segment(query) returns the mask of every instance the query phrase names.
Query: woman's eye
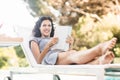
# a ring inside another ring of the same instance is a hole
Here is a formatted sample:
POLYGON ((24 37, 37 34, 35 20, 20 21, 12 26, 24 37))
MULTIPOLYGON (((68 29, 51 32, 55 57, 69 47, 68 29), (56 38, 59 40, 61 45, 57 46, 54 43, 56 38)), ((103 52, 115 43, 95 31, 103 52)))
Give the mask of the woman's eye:
POLYGON ((50 27, 51 27, 51 25, 47 25, 50 27))
POLYGON ((43 27, 47 27, 45 26, 51 27, 51 25, 43 25, 43 27))
POLYGON ((46 25, 43 25, 43 27, 46 27, 46 25))

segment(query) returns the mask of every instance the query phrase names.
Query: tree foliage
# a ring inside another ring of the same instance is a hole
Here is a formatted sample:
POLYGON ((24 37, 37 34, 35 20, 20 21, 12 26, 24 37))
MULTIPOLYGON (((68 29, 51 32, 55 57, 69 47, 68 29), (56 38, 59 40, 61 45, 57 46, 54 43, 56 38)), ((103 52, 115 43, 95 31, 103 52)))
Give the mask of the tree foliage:
POLYGON ((17 67, 24 67, 28 66, 28 62, 26 61, 25 56, 21 47, 19 46, 11 46, 9 47, 0 47, 0 69, 8 69, 10 67, 14 67, 12 66, 17 67))
POLYGON ((91 17, 93 17, 97 19, 99 19, 98 15, 99 16, 100 16, 108 14, 109 12, 118 13, 120 10, 120 5, 119 7, 120 1, 120 0, 27 0, 27 3, 28 1, 30 5, 29 5, 34 11, 37 15, 38 16, 45 14, 49 15, 53 15, 52 16, 56 13, 51 13, 54 11, 50 9, 50 7, 55 8, 53 9, 59 11, 60 14, 59 15, 57 18, 59 17, 59 23, 63 25, 69 24, 73 24, 72 25, 76 23, 78 21, 79 17, 84 16, 88 15, 86 14, 91 14, 91 17))

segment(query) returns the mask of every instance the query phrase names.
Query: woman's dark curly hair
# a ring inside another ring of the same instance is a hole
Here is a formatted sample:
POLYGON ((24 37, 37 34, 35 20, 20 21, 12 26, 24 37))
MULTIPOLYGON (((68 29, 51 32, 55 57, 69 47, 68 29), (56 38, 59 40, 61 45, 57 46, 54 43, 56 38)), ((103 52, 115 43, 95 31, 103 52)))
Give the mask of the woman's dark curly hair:
POLYGON ((32 35, 35 37, 41 37, 41 34, 40 29, 41 25, 44 20, 49 20, 51 23, 52 29, 50 35, 50 37, 53 37, 54 36, 54 32, 53 19, 52 21, 51 17, 47 16, 43 16, 39 18, 34 27, 32 31, 32 35))

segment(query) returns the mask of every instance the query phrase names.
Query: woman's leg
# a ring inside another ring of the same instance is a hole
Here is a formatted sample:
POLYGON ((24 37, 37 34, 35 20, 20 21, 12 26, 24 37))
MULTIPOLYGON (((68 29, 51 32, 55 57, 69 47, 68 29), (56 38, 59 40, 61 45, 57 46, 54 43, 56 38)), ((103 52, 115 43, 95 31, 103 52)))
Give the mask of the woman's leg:
POLYGON ((56 64, 65 64, 63 65, 67 64, 71 64, 73 63, 80 64, 85 64, 89 62, 94 59, 94 58, 102 55, 106 53, 107 50, 111 49, 115 46, 116 42, 117 39, 115 38, 112 39, 106 42, 100 44, 90 49, 81 51, 77 51, 71 50, 73 51, 62 52, 58 54, 58 58, 56 64))
POLYGON ((91 64, 95 65, 100 64, 100 65, 105 64, 109 64, 114 60, 114 56, 115 57, 113 52, 112 51, 108 51, 103 55, 101 56, 96 59, 95 59, 90 62, 86 63, 87 64, 91 64))

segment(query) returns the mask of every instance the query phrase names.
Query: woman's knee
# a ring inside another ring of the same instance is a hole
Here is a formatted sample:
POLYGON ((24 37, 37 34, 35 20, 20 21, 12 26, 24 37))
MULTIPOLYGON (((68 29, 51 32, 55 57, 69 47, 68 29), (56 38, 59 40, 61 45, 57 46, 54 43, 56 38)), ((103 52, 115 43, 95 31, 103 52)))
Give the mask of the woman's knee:
POLYGON ((68 51, 63 53, 59 53, 58 56, 58 58, 56 64, 70 64, 75 63, 75 59, 74 56, 76 51, 72 50, 73 51, 68 51))

